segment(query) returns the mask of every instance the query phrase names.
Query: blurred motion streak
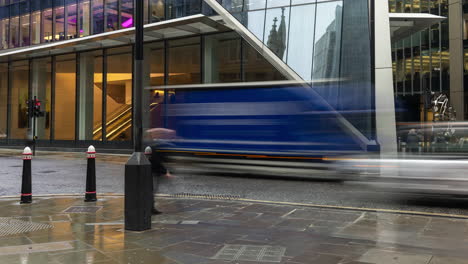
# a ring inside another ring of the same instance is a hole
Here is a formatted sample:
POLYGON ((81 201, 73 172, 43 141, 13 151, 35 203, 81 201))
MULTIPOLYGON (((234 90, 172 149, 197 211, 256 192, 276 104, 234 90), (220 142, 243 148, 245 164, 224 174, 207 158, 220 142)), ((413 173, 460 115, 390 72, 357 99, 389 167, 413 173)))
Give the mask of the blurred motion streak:
POLYGON ((339 179, 343 176, 336 173, 335 159, 345 159, 354 155, 379 152, 379 146, 375 140, 374 129, 372 124, 373 110, 363 104, 356 103, 356 97, 352 88, 346 86, 346 80, 321 81, 312 83, 281 81, 277 82, 166 86, 153 87, 149 90, 164 92, 164 101, 161 95, 157 97, 160 110, 151 112, 147 134, 148 144, 168 158, 168 167, 171 171, 184 170, 203 173, 227 173, 331 179, 339 179))

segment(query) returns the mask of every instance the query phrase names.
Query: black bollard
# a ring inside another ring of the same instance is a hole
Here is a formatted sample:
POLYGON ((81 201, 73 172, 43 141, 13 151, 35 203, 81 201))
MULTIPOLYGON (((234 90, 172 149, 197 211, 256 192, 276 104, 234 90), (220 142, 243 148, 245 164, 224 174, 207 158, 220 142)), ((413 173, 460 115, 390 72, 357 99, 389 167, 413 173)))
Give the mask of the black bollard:
POLYGON ((140 231, 151 229, 151 212, 153 195, 152 190, 153 190, 152 185, 151 165, 144 154, 141 152, 135 152, 130 158, 125 166, 125 230, 140 231))
POLYGON ((95 161, 96 153, 95 149, 92 145, 88 147, 87 156, 87 168, 86 183, 85 202, 93 202, 97 201, 96 192, 96 166, 95 161))
POLYGON ((20 204, 27 203, 31 203, 32 201, 32 195, 31 170, 32 152, 30 148, 26 147, 23 152, 23 163, 22 178, 21 195, 21 199, 20 204))

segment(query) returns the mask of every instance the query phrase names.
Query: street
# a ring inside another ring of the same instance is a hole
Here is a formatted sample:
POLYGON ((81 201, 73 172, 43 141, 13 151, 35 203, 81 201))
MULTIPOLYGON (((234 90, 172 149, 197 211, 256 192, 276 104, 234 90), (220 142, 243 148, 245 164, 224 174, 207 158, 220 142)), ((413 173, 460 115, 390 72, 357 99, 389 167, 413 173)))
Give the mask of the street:
MULTIPOLYGON (((170 178, 163 178, 160 183, 158 193, 165 194, 206 195, 218 197, 232 197, 266 201, 300 203, 341 207, 410 211, 443 214, 468 215, 468 198, 444 196, 408 195, 383 192, 360 185, 333 181, 320 181, 289 179, 284 179, 247 176, 219 175, 202 175, 180 170, 170 178)), ((46 154, 40 153, 33 159, 32 168, 33 196, 43 194, 56 194, 85 193, 86 161, 84 153, 66 153, 46 154)), ((124 193, 124 165, 129 156, 126 155, 97 155, 97 193, 124 193)), ((5 196, 20 195, 22 161, 19 156, 12 157, 4 153, 0 158, 0 195, 5 196)))

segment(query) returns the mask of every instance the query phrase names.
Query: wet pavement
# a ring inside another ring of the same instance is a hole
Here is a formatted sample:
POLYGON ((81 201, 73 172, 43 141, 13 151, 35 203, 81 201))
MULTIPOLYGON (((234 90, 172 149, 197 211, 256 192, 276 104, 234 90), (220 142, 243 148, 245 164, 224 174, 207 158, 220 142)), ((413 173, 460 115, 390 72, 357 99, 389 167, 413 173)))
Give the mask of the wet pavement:
POLYGON ((222 200, 172 196, 158 197, 156 206, 164 213, 153 217, 151 230, 140 232, 124 231, 123 218, 123 197, 118 195, 100 196, 96 203, 85 203, 82 196, 53 196, 35 197, 32 204, 18 204, 18 198, 0 198, 0 263, 68 263, 172 263, 195 264, 236 263, 242 264, 255 263, 279 263, 298 264, 303 263, 326 264, 346 263, 361 264, 369 263, 430 264, 444 263, 459 264, 468 263, 468 220, 434 216, 336 209, 262 202, 239 199, 222 200))
MULTIPOLYGON (((224 175, 202 174, 184 168, 171 173, 176 177, 162 181, 159 187, 159 193, 170 194, 174 195, 184 193, 199 195, 229 196, 248 199, 263 200, 282 202, 292 202, 343 207, 368 208, 413 211, 419 211, 429 213, 454 214, 468 216, 468 197, 457 197, 433 195, 421 195, 390 193, 360 185, 349 184, 345 182, 311 181, 258 177, 250 175, 224 175)), ((32 160, 32 189, 33 195, 48 194, 82 194, 85 190, 86 168, 86 152, 54 152, 40 150, 32 160)), ((122 194, 124 190, 124 166, 130 155, 116 154, 102 154, 98 148, 96 162, 97 190, 98 194, 107 193, 117 193, 122 194)), ((0 149, 0 195, 16 195, 20 194, 22 165, 21 150, 15 149, 0 149)))

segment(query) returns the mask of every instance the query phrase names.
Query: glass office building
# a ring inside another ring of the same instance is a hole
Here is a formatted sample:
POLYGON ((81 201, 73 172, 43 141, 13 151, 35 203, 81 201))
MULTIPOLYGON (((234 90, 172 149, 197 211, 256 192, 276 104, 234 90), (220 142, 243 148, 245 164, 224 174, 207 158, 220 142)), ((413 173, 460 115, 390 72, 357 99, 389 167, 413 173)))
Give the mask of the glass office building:
MULTIPOLYGON (((359 118, 354 115, 347 116, 346 112, 373 108, 373 97, 369 8, 367 0, 225 0, 220 3, 225 11, 240 22, 241 28, 236 29, 229 25, 203 0, 144 0, 145 14, 145 86, 268 81, 275 81, 292 79, 281 70, 287 68, 300 80, 312 86, 314 82, 333 82, 338 85, 317 88, 318 93, 337 111, 344 111, 343 115, 359 132, 370 140, 375 138, 373 130, 374 123, 371 111, 363 111, 359 118), (253 45, 253 40, 239 34, 239 30, 247 30, 263 43, 260 47, 253 45), (269 49, 276 58, 267 57, 261 49, 269 49)), ((126 148, 132 147, 132 118, 133 52, 134 0, 0 0, 0 145, 23 145, 31 131, 31 121, 28 117, 26 101, 35 96, 41 100, 45 116, 37 119, 37 140, 41 146, 82 147, 92 144, 99 146, 126 148)), ((430 55, 434 62, 442 63, 441 52, 430 55)), ((413 80, 411 92, 422 91, 413 80)), ((163 98, 158 91, 145 96, 163 98)), ((430 78, 437 78, 433 72, 430 78)))
MULTIPOLYGON (((394 90, 397 97, 396 102, 400 111, 397 111, 397 122, 406 122, 423 121, 424 110, 423 103, 424 94, 429 96, 431 91, 448 93, 450 89, 449 37, 449 20, 445 20, 395 43, 392 46, 392 54, 394 77, 394 90)), ((448 0, 389 0, 390 13, 426 13, 446 17, 448 16, 448 0)))
POLYGON ((420 136, 420 151, 467 151, 465 142, 468 137, 465 122, 468 118, 468 1, 430 0, 389 0, 390 13, 427 13, 445 17, 446 19, 428 28, 405 39, 392 43, 392 49, 394 88, 396 96, 396 106, 397 128, 401 142, 405 142, 409 130, 414 128, 420 136), (446 95, 448 99, 447 103, 448 109, 444 106, 436 108, 432 107, 432 101, 440 95, 446 95), (451 118, 440 119, 442 109, 450 114, 451 118))

